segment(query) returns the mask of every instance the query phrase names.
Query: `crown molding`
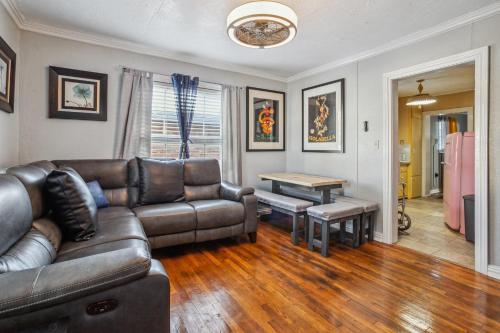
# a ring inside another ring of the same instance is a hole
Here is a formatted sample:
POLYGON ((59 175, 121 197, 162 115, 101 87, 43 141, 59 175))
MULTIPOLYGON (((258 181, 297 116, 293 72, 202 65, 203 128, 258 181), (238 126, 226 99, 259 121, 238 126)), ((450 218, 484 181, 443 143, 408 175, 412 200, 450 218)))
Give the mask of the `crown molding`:
POLYGON ((500 12, 500 3, 493 4, 442 23, 433 27, 416 32, 392 41, 375 48, 312 68, 288 77, 273 75, 267 72, 225 62, 196 57, 189 57, 138 43, 92 34, 84 33, 28 21, 19 9, 15 0, 0 0, 18 27, 23 30, 96 45, 118 49, 141 54, 149 55, 196 65, 253 76, 281 82, 292 82, 339 67, 373 57, 429 38, 456 29, 492 16, 500 12))
POLYGON ((432 37, 467 25, 484 19, 492 16, 500 12, 500 3, 495 3, 491 5, 483 7, 477 10, 455 18, 444 22, 433 27, 416 32, 403 37, 399 38, 375 48, 338 60, 298 73, 287 78, 287 82, 292 82, 307 77, 348 64, 353 63, 382 54, 392 50, 418 42, 432 37))
POLYGON ((29 21, 26 19, 17 6, 16 2, 12 0, 2 0, 2 3, 18 27, 23 30, 86 43, 101 46, 142 54, 188 63, 205 67, 259 77, 281 82, 286 82, 288 78, 270 74, 264 71, 251 69, 244 66, 235 65, 225 62, 213 60, 208 60, 205 58, 189 57, 142 44, 100 35, 78 32, 73 30, 65 29, 29 21))

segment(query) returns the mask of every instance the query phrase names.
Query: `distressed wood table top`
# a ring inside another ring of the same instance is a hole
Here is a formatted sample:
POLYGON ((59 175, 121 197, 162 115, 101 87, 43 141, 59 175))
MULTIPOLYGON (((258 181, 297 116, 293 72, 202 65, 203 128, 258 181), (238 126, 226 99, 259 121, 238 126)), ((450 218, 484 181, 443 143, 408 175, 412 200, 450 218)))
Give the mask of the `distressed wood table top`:
POLYGON ((282 173, 272 173, 260 174, 257 176, 263 180, 270 180, 313 188, 317 187, 321 187, 333 185, 341 185, 348 182, 346 180, 334 178, 319 176, 297 173, 288 173, 284 172, 282 173))

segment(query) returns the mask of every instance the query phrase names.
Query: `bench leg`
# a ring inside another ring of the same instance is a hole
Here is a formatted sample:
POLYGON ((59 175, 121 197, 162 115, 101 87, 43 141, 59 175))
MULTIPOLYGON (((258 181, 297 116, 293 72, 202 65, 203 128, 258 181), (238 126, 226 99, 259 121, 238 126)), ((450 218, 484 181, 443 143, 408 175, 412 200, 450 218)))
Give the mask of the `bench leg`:
POLYGON ((313 217, 309 218, 308 243, 308 250, 313 251, 314 232, 315 230, 315 218, 311 218, 313 217))
POLYGON ((360 216, 358 215, 357 217, 352 220, 353 226, 352 225, 353 229, 352 238, 353 236, 352 243, 352 247, 355 248, 359 247, 360 239, 359 241, 360 229, 360 216))
POLYGON ((304 230, 304 241, 307 242, 308 242, 308 235, 309 223, 309 219, 307 214, 305 214, 304 216, 303 214, 304 230))
POLYGON ((345 221, 341 222, 340 221, 339 228, 339 235, 340 243, 342 243, 342 245, 345 241, 346 223, 345 221))
POLYGON ((369 241, 373 241, 374 239, 374 221, 375 213, 371 212, 373 213, 370 213, 368 218, 369 220, 369 228, 368 239, 369 241))
POLYGON ((291 236, 292 242, 294 245, 298 245, 299 244, 298 231, 298 225, 299 219, 297 215, 298 214, 293 214, 292 217, 293 222, 292 225, 292 229, 291 236))
POLYGON ((321 234, 322 232, 321 239, 321 255, 325 257, 329 256, 328 255, 329 241, 329 236, 330 232, 329 227, 330 223, 326 221, 322 221, 321 228, 321 234))
POLYGON ((367 227, 367 214, 365 213, 364 212, 361 216, 360 230, 359 235, 359 239, 360 245, 364 244, 366 241, 367 227))

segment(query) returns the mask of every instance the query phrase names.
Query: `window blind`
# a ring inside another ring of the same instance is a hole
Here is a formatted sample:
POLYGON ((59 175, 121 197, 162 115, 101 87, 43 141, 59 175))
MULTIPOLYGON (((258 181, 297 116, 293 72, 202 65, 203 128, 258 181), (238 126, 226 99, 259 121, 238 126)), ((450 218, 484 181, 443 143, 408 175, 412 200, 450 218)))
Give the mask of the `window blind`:
MULTIPOLYGON (((214 158, 220 161, 222 157, 222 142, 221 123, 222 103, 221 99, 222 89, 221 85, 200 82, 198 89, 190 137, 191 142, 189 143, 190 153, 190 157, 214 158)), ((178 158, 181 139, 177 120, 175 96, 173 88, 167 77, 163 77, 157 76, 154 81, 153 92, 151 134, 151 157, 160 159, 169 158, 178 158)))

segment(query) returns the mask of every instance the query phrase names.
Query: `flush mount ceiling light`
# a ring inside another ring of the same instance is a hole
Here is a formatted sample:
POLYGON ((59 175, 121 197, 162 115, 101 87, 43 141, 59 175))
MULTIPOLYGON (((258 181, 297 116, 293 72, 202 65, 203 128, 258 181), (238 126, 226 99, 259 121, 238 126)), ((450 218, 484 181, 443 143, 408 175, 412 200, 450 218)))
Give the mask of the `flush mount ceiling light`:
POLYGON ((416 81, 420 84, 418 86, 418 90, 419 94, 408 98, 406 105, 409 106, 417 106, 433 104, 433 103, 438 102, 436 98, 428 94, 422 94, 423 88, 422 82, 425 80, 421 79, 416 81))
POLYGON ((230 38, 235 42, 243 46, 254 48, 269 48, 283 45, 291 41, 295 36, 297 32, 297 25, 298 19, 296 13, 289 7, 280 3, 269 1, 257 1, 244 4, 236 8, 230 12, 227 18, 227 31, 230 38))

